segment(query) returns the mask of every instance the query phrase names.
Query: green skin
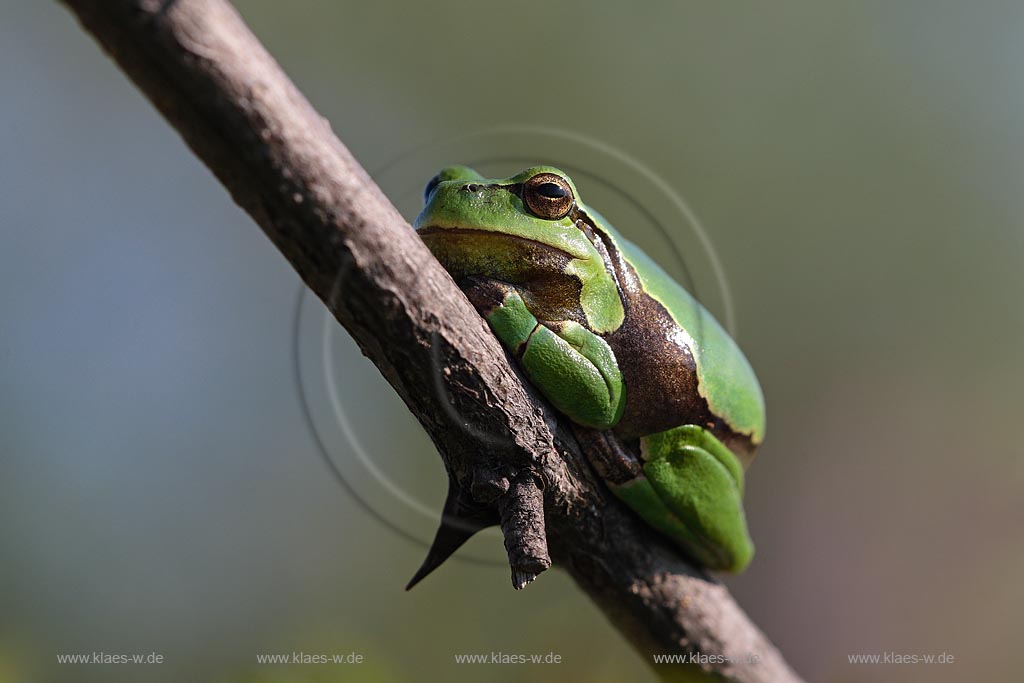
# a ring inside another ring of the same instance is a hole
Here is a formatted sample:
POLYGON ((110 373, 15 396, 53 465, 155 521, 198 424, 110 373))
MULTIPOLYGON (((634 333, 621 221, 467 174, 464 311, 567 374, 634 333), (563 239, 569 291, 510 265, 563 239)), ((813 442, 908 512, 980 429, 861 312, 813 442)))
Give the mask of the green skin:
POLYGON ((596 469, 619 498, 704 567, 735 572, 745 569, 754 554, 742 506, 745 471, 764 435, 764 401, 758 381, 738 346, 706 310, 644 253, 621 237, 599 214, 582 203, 570 178, 553 167, 534 167, 508 179, 485 179, 470 168, 456 166, 443 169, 427 187, 425 207, 414 223, 422 239, 469 297, 542 394, 575 424, 596 469), (545 202, 557 202, 567 213, 547 211, 545 202))

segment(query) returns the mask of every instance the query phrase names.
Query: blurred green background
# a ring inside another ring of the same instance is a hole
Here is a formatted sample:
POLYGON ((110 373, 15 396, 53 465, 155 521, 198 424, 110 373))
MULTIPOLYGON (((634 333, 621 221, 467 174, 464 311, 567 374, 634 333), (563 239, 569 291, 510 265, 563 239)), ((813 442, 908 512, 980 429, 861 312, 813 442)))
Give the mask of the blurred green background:
MULTIPOLYGON (((761 377, 769 407, 769 437, 749 475, 747 509, 759 553, 744 576, 726 579, 738 599, 808 681, 1016 681, 1024 626, 1021 389, 1024 382, 1024 192, 1024 5, 922 1, 897 3, 466 3, 237 2, 246 20, 368 169, 381 168, 426 143, 501 124, 553 127, 604 142, 640 161, 683 195, 705 225, 728 279, 739 340, 761 377), (954 654, 948 665, 850 665, 848 654, 954 654)), ((511 590, 498 536, 487 534, 410 594, 401 590, 425 551, 390 524, 418 539, 434 526, 348 473, 376 517, 340 485, 309 429, 296 388, 292 332, 300 281, 275 249, 66 12, 52 2, 6 3, 0 23, 0 194, 0 681, 654 680, 648 668, 561 571, 551 571, 520 594, 511 590), (294 652, 363 653, 366 663, 347 666, 260 666, 256 654, 294 652), (57 653, 162 652, 167 663, 156 666, 59 665, 57 653), (559 665, 456 666, 455 653, 560 653, 559 665)), ((331 342, 339 393, 366 449, 428 508, 438 509, 444 494, 440 459, 376 372, 342 336, 331 342)), ((425 176, 414 186, 383 186, 408 215, 425 176)), ((351 458, 328 443, 342 474, 351 458)), ((723 316, 723 298, 711 289, 711 309, 723 316)), ((303 316, 323 314, 307 298, 303 316)), ((701 256, 683 255, 699 271, 701 256)))

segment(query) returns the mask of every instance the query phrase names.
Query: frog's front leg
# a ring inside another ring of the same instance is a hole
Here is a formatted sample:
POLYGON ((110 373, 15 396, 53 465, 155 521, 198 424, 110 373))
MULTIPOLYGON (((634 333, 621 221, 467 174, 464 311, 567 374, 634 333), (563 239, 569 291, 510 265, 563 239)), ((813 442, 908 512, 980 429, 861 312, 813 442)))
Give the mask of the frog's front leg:
POLYGON ((540 321, 531 313, 517 290, 510 284, 484 278, 474 278, 464 291, 485 318, 504 345, 516 356, 534 386, 560 411, 577 423, 597 429, 606 429, 615 425, 621 417, 625 404, 622 376, 612 350, 604 340, 575 321, 540 321))
POLYGON ((743 472, 739 461, 731 451, 708 431, 698 425, 686 425, 645 437, 641 440, 643 476, 612 488, 615 493, 654 526, 671 537, 693 557, 708 568, 737 572, 745 568, 753 556, 754 548, 748 532, 742 504, 743 472))

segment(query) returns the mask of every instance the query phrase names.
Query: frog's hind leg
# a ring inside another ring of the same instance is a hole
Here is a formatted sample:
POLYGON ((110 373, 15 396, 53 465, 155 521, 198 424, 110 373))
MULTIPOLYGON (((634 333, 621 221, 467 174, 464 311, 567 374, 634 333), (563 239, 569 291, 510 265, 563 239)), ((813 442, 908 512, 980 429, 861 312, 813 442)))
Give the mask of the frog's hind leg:
POLYGON ((670 538, 703 566, 719 568, 727 564, 727 558, 713 546, 692 531, 668 505, 652 482, 645 474, 642 461, 628 449, 609 431, 597 431, 576 425, 572 430, 589 461, 614 494, 653 527, 670 538))
POLYGON ((639 483, 627 494, 659 521, 648 520, 665 531, 696 559, 709 568, 738 572, 745 568, 755 552, 749 536, 742 504, 743 486, 743 469, 735 455, 707 430, 695 425, 687 425, 645 437, 642 441, 644 483, 639 483))

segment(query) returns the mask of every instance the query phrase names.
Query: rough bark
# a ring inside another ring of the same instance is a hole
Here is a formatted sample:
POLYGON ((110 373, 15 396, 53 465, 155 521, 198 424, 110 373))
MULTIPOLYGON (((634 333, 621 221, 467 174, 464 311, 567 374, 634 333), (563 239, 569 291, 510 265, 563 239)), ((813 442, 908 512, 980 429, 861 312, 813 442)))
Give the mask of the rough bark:
MULTIPOLYGON (((456 487, 502 524, 515 584, 524 584, 554 561, 565 568, 650 662, 653 654, 699 654, 707 659, 703 668, 733 682, 799 681, 777 650, 743 612, 724 587, 684 561, 672 547, 613 499, 591 470, 571 432, 519 377, 475 310, 350 153, 224 0, 63 0, 81 22, 174 127, 261 228, 382 372, 432 438, 456 487)), ((659 666, 659 672, 672 678, 683 671, 659 666)))

